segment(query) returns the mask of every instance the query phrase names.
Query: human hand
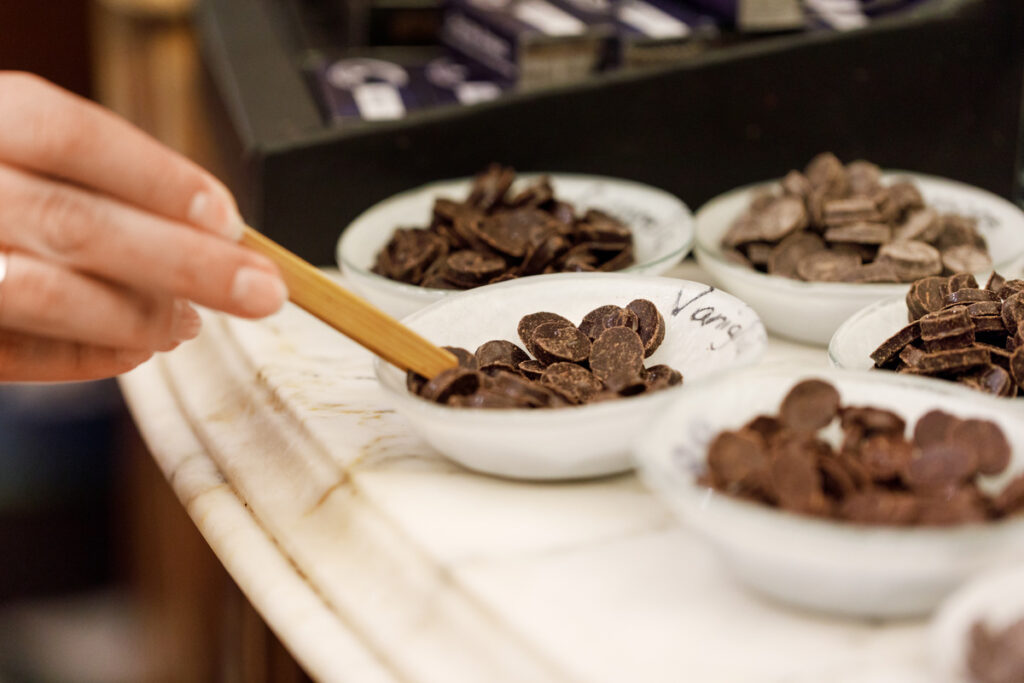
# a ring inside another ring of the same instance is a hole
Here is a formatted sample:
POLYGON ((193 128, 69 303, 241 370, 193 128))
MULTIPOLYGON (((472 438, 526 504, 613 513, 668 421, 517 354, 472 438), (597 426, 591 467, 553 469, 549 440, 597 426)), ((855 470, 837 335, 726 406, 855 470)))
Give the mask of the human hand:
POLYGON ((106 110, 30 74, 0 71, 0 254, 6 250, 6 277, 0 278, 0 381, 56 381, 96 379, 126 372, 159 351, 169 350, 198 334, 201 320, 189 301, 251 319, 278 311, 288 296, 277 269, 268 259, 235 244, 244 226, 229 191, 210 174, 106 110))

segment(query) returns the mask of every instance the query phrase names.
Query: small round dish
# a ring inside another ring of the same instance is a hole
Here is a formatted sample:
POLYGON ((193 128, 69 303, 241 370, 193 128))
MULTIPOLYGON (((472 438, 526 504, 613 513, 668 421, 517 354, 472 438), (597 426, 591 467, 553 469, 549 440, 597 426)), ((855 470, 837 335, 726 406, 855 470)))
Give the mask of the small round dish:
MULTIPOLYGON (((429 223, 434 202, 439 196, 462 200, 469 194, 472 178, 436 182, 398 194, 375 205, 355 219, 343 232, 337 244, 336 258, 340 268, 354 289, 380 308, 398 318, 459 292, 455 290, 425 288, 392 280, 371 272, 377 253, 388 243, 396 227, 423 226, 429 223)), ((657 188, 626 180, 597 176, 569 174, 548 174, 557 198, 575 204, 578 212, 592 208, 599 209, 624 221, 633 231, 636 264, 617 272, 652 275, 664 273, 689 253, 694 237, 693 217, 688 207, 676 197, 657 188)), ((544 174, 522 174, 513 187, 531 182, 544 174)))
MULTIPOLYGON (((755 192, 777 185, 778 180, 739 188, 712 199, 697 212, 695 253, 698 261, 722 288, 746 301, 758 312, 768 329, 781 336, 815 345, 826 346, 838 326, 851 315, 874 301, 906 293, 909 283, 863 284, 823 282, 807 282, 769 275, 726 261, 720 245, 721 240, 736 218, 746 210, 755 192)), ((883 181, 910 180, 917 186, 928 205, 943 212, 954 212, 977 218, 980 231, 986 239, 997 271, 1008 275, 1016 271, 1024 257, 1024 212, 1013 204, 989 192, 955 181, 914 173, 893 171, 883 175, 883 181)))
POLYGON ((911 423, 930 409, 940 408, 962 417, 980 417, 998 422, 1012 446, 1013 462, 996 485, 1024 469, 1024 423, 997 401, 958 387, 943 388, 917 378, 829 369, 813 372, 798 367, 776 366, 744 369, 716 377, 681 394, 636 443, 635 452, 642 479, 672 507, 685 524, 707 540, 733 578, 758 593, 797 607, 847 616, 885 618, 920 616, 934 609, 944 597, 974 573, 1011 557, 1024 556, 1024 518, 955 527, 879 527, 808 517, 737 499, 698 484, 710 442, 722 429, 737 429, 758 414, 775 414, 783 397, 795 383, 808 378, 822 378, 837 387, 845 405, 871 405, 892 410, 911 423))
POLYGON ((883 342, 908 324, 908 313, 905 297, 900 296, 881 300, 867 306, 856 312, 840 325, 830 340, 828 348, 828 360, 833 367, 855 370, 866 370, 875 367, 870 355, 883 342))
POLYGON ((426 441, 443 454, 473 470, 511 478, 534 479, 565 479, 591 477, 621 472, 632 468, 629 446, 650 419, 690 382, 726 369, 756 362, 766 347, 766 332, 753 310, 736 298, 703 284, 678 279, 601 273, 535 276, 470 290, 448 298, 403 319, 406 325, 437 344, 459 346, 472 350, 485 341, 502 338, 520 344, 516 326, 523 315, 541 311, 552 311, 578 323, 586 313, 604 304, 625 305, 637 297, 651 300, 666 320, 666 336, 660 347, 646 361, 647 368, 663 362, 683 372, 683 385, 649 394, 583 406, 552 409, 467 409, 434 404, 407 392, 404 373, 378 358, 375 365, 378 379, 396 409, 426 441))
POLYGON ((970 680, 967 663, 970 646, 970 632, 975 623, 981 622, 991 629, 1003 629, 1024 618, 1024 566, 1005 567, 981 574, 959 589, 945 601, 935 615, 929 627, 928 642, 931 658, 931 662, 937 683, 965 683, 970 680))

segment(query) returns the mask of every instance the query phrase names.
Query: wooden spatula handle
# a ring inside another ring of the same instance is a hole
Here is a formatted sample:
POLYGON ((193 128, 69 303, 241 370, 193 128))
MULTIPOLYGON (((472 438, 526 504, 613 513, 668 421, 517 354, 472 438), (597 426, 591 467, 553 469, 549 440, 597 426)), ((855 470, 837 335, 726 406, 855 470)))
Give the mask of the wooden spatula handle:
POLYGON ((457 365, 457 360, 453 354, 436 346, 360 297, 349 292, 312 265, 252 228, 246 228, 241 243, 271 259, 280 268, 292 302, 389 362, 404 370, 412 370, 431 379, 442 371, 457 365))

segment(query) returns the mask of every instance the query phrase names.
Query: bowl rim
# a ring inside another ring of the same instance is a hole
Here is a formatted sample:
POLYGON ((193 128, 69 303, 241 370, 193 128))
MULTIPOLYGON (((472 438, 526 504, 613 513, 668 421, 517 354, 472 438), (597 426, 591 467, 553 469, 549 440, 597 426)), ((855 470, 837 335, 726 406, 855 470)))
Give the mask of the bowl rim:
MULTIPOLYGON (((388 279, 352 262, 350 258, 351 248, 346 248, 354 238, 352 228, 365 220, 368 215, 387 205, 409 200, 412 196, 447 191, 457 191, 456 187, 472 182, 473 176, 467 176, 433 181, 398 193, 381 200, 362 212, 345 227, 340 234, 335 246, 335 259, 343 273, 351 272, 365 279, 408 295, 438 300, 454 294, 480 288, 474 287, 466 290, 452 289, 428 288, 388 279)), ((516 182, 525 182, 546 176, 554 180, 609 182, 659 194, 678 203, 681 231, 684 236, 682 244, 670 252, 641 263, 635 263, 622 269, 609 272, 614 274, 629 273, 662 266, 666 263, 680 260, 693 249, 696 237, 696 224, 694 211, 681 198, 661 188, 634 180, 594 174, 546 172, 517 173, 516 182)), ((378 249, 389 239, 395 228, 390 231, 379 231, 382 236, 378 249)), ((578 275, 575 273, 556 273, 560 275, 578 275)))
MULTIPOLYGON (((905 543, 908 538, 931 544, 946 544, 955 539, 974 539, 1024 531, 1024 513, 1001 519, 947 526, 912 526, 876 525, 809 516, 734 497, 698 483, 695 476, 669 464, 665 452, 673 449, 670 442, 658 446, 674 415, 685 402, 682 396, 667 407, 650 426, 650 430, 634 443, 633 453, 636 469, 646 486, 667 504, 685 524, 706 536, 708 523, 693 520, 704 515, 691 513, 695 505, 705 509, 712 505, 724 508, 725 515, 742 517, 760 526, 772 525, 773 534, 794 536, 814 534, 816 539, 828 534, 822 541, 829 545, 845 545, 871 539, 872 543, 905 543)), ((1006 421, 1021 420, 1020 410, 963 387, 935 385, 926 378, 882 374, 838 368, 809 369, 803 366, 787 363, 741 368, 706 378, 706 385, 739 381, 743 375, 763 375, 778 380, 784 375, 789 386, 804 379, 817 377, 838 385, 847 381, 901 386, 937 400, 946 395, 977 406, 978 413, 998 413, 1006 421)), ((743 546, 767 550, 772 554, 803 555, 816 552, 811 543, 797 550, 775 547, 768 538, 744 538, 743 546)), ((899 550, 909 558, 920 550, 899 550)), ((717 536, 712 542, 720 545, 724 540, 717 536)))
MULTIPOLYGON (((809 282, 770 275, 732 263, 725 259, 719 246, 708 244, 707 229, 702 230, 702 225, 707 225, 707 210, 725 201, 765 188, 775 188, 782 179, 776 178, 743 185, 722 193, 710 199, 701 206, 694 215, 695 237, 693 249, 699 261, 708 260, 714 267, 729 272, 730 277, 739 278, 746 277, 751 284, 789 289, 799 293, 808 293, 812 290, 831 296, 849 298, 871 297, 876 298, 895 294, 908 288, 913 283, 859 283, 809 282)), ((982 195, 985 199, 1013 209, 1019 216, 1024 226, 1024 210, 1006 199, 984 189, 953 179, 901 169, 882 169, 882 178, 892 180, 902 177, 943 185, 950 185, 982 195)), ((1014 271, 1024 256, 1024 237, 1017 250, 997 263, 993 257, 993 266, 977 273, 1006 270, 1014 271)))
MULTIPOLYGON (((855 370, 868 370, 873 369, 873 364, 863 368, 841 364, 835 349, 843 342, 844 337, 879 311, 898 304, 906 305, 905 297, 898 297, 894 296, 876 301, 867 305, 850 315, 834 332, 829 342, 827 349, 828 359, 832 367, 840 369, 855 370)), ((866 361, 870 361, 870 356, 865 356, 866 361)), ((899 330, 894 330, 890 334, 894 334, 899 330)))
MULTIPOLYGON (((497 423, 516 425, 556 424, 574 420, 589 420, 629 408, 650 407, 667 400, 706 378, 700 378, 658 391, 618 400, 544 410, 522 408, 502 409, 463 409, 435 403, 410 394, 404 385, 394 385, 387 379, 387 375, 402 372, 379 357, 374 357, 374 370, 378 385, 404 405, 424 415, 453 420, 453 415, 466 416, 464 422, 486 425, 497 423)), ((661 276, 608 273, 563 273, 531 276, 457 292, 460 302, 477 297, 486 297, 497 291, 527 287, 540 287, 555 286, 561 282, 579 283, 581 279, 614 281, 617 285, 626 286, 628 281, 675 288, 690 285, 706 288, 710 285, 689 280, 661 276)), ((746 360, 738 360, 737 367, 757 363, 767 349, 767 333, 756 311, 741 299, 715 287, 711 293, 733 301, 750 313, 754 322, 749 329, 757 346, 746 360)), ((454 302, 454 297, 447 297, 402 318, 401 323, 409 325, 454 302)), ((731 367, 719 372, 727 372, 735 368, 731 367)))

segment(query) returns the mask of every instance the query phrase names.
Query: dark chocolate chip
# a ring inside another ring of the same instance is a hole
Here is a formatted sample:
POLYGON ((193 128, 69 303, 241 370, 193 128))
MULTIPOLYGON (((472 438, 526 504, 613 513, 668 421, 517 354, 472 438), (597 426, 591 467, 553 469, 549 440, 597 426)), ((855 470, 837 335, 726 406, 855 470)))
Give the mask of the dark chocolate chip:
POLYGON ((480 386, 481 380, 480 373, 460 367, 446 369, 424 384, 420 390, 420 395, 428 400, 445 403, 451 395, 466 395, 474 393, 480 386))
POLYGON ((558 321, 543 323, 534 330, 531 349, 536 357, 543 363, 548 364, 559 362, 583 363, 591 356, 591 341, 586 335, 573 325, 566 325, 558 321))
POLYGON ((806 431, 815 431, 829 424, 838 414, 840 399, 838 391, 829 383, 814 379, 802 381, 792 388, 783 400, 780 410, 780 418, 784 425, 790 429, 806 431))
POLYGON ((605 305, 591 311, 584 316, 579 326, 580 331, 587 335, 591 340, 595 340, 604 330, 614 327, 625 327, 637 331, 639 323, 637 316, 634 312, 615 305, 605 305))
POLYGON ((478 347, 475 353, 475 358, 479 368, 483 370, 490 368, 499 367, 510 372, 518 371, 519 364, 529 359, 528 354, 512 342, 501 340, 491 340, 478 347))
POLYGON ((837 282, 843 280, 846 275, 861 265, 860 257, 851 253, 826 250, 814 252, 803 257, 797 265, 797 273, 800 278, 807 281, 837 282))
POLYGON ((908 345, 919 339, 921 332, 919 323, 915 321, 906 326, 885 341, 874 351, 870 355, 877 367, 887 367, 895 361, 902 350, 908 345))
POLYGON ((824 241, 816 234, 809 232, 796 232, 783 239, 773 250, 767 265, 767 270, 769 274, 792 278, 798 278, 797 267, 799 263, 806 255, 825 250, 824 241))
POLYGON ((479 368, 477 357, 466 349, 460 347, 448 346, 443 346, 444 349, 452 353, 458 361, 459 367, 467 370, 474 371, 479 368))
POLYGON ((616 327, 604 331, 594 342, 590 357, 590 367, 593 372, 610 390, 618 392, 628 391, 637 386, 644 387, 644 382, 642 377, 644 352, 643 343, 637 333, 624 327, 616 327))
POLYGON ((707 459, 709 472, 713 485, 717 488, 735 494, 756 494, 767 490, 770 485, 769 461, 762 442, 751 436, 729 432, 723 432, 716 437, 710 445, 707 459))
POLYGON ((649 357, 658 349, 664 339, 666 331, 666 326, 664 318, 658 310, 654 303, 645 299, 636 299, 627 304, 627 309, 636 315, 638 322, 637 331, 644 346, 644 356, 649 357))
POLYGON ((571 403, 578 404, 587 402, 603 388, 601 382, 588 370, 574 363, 558 362, 550 365, 545 369, 540 379, 541 383, 557 393, 571 403))
POLYGON ((1011 448, 1004 434, 997 424, 988 420, 968 419, 956 423, 950 433, 950 441, 963 450, 970 452, 977 463, 977 469, 982 475, 998 475, 1010 464, 1011 448))
POLYGON ((560 315, 549 312, 537 312, 525 316, 518 322, 517 331, 519 337, 523 344, 531 353, 536 354, 533 344, 533 336, 537 328, 542 324, 553 322, 573 327, 575 327, 572 322, 560 315))

